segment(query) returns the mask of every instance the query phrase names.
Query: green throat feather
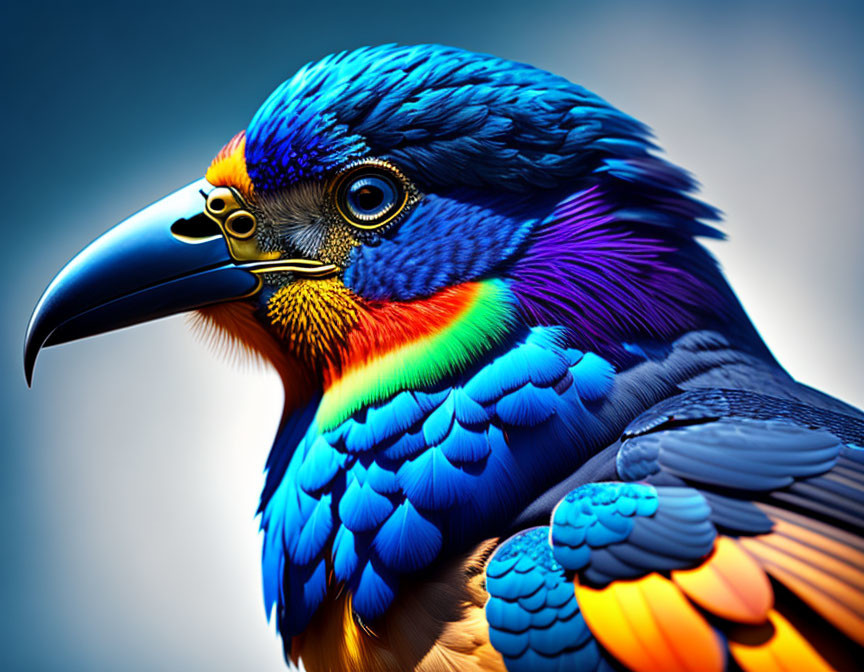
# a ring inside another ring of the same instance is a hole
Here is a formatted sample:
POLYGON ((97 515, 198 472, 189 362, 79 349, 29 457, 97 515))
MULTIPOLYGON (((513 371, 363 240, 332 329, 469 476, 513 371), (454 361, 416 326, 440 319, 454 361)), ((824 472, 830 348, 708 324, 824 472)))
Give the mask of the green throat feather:
POLYGON ((464 307, 439 329, 381 354, 361 364, 351 367, 325 391, 316 418, 319 429, 325 431, 331 430, 358 410, 389 398, 404 390, 418 389, 422 390, 463 371, 480 357, 502 343, 515 326, 515 308, 512 295, 504 282, 499 280, 487 280, 471 284, 472 295, 464 307))

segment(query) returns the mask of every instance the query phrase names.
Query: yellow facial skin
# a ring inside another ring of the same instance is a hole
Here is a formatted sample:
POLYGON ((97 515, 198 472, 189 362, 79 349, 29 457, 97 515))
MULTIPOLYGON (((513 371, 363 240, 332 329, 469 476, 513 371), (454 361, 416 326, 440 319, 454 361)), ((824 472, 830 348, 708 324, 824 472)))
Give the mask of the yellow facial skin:
POLYGON ((207 196, 205 207, 205 214, 219 225, 227 244, 232 258, 240 262, 257 261, 269 261, 279 259, 281 255, 278 251, 261 251, 256 236, 257 218, 236 189, 217 185, 207 196))

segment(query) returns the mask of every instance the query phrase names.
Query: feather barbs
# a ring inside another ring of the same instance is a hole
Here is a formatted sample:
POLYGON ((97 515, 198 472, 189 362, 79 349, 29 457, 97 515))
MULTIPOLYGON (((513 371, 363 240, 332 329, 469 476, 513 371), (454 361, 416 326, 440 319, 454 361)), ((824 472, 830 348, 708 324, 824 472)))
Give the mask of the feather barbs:
POLYGON ((254 306, 247 302, 231 302, 207 306, 191 314, 190 321, 193 331, 231 361, 271 365, 282 379, 285 392, 285 408, 288 412, 300 407, 310 399, 316 387, 310 369, 299 359, 284 349, 272 337, 256 317, 254 306))
POLYGON ((629 216, 601 186, 593 186, 576 193, 559 203, 549 217, 535 229, 524 253, 506 272, 522 312, 529 325, 565 325, 575 336, 577 345, 602 353, 620 350, 622 342, 638 335, 667 339, 705 321, 707 315, 724 316, 727 310, 726 299, 709 280, 712 262, 706 257, 702 267, 683 264, 684 248, 693 243, 690 238, 656 227, 636 227, 626 221, 629 216))
POLYGON ((514 325, 512 298, 506 286, 498 281, 484 281, 448 288, 427 299, 402 303, 385 303, 363 308, 358 312, 358 325, 349 333, 342 350, 343 357, 325 370, 325 394, 318 412, 318 425, 323 430, 330 429, 359 409, 408 389, 425 389, 448 376, 458 374, 503 341, 514 325))
POLYGON ((707 611, 727 620, 743 623, 760 624, 764 622, 774 603, 773 591, 766 575, 754 558, 744 551, 738 542, 728 537, 720 537, 716 540, 713 554, 705 563, 693 569, 672 571, 671 577, 675 584, 693 601, 707 611))
POLYGON ((215 186, 234 187, 245 197, 250 198, 253 194, 255 188, 247 172, 245 156, 246 136, 245 131, 241 131, 234 136, 219 152, 213 160, 205 175, 206 179, 215 186))
POLYGON ((613 583, 605 588, 592 588, 575 580, 576 595, 587 625, 603 646, 628 667, 639 672, 707 672, 712 669, 719 672, 725 668, 725 652, 720 638, 708 623, 670 581, 655 572, 641 579, 613 583))
POLYGON ((346 340, 351 329, 358 325, 359 317, 359 306, 351 293, 340 280, 334 278, 297 280, 282 285, 267 302, 267 316, 278 335, 288 346, 290 350, 306 361, 333 361, 338 359, 341 346, 346 340))
POLYGON ((504 663, 499 653, 492 647, 483 608, 486 598, 483 582, 483 569, 498 540, 488 539, 479 543, 468 553, 450 560, 400 593, 390 610, 377 622, 374 635, 354 618, 351 594, 330 584, 331 596, 303 634, 292 638, 289 657, 296 663, 302 660, 307 670, 361 669, 376 672, 398 669, 420 672, 438 672, 442 670, 463 670, 471 672, 505 672, 504 663))

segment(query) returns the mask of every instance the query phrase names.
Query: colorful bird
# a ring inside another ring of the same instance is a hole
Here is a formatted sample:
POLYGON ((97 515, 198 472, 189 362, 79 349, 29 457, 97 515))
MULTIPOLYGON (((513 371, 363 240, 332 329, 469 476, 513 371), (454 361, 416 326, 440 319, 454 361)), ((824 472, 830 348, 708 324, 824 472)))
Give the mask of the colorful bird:
POLYGON ((183 311, 275 366, 285 386, 285 412, 267 464, 260 510, 264 599, 282 637, 286 658, 314 670, 764 670, 854 668, 864 640, 864 414, 792 379, 774 360, 698 237, 719 238, 716 210, 694 198, 692 177, 659 156, 646 127, 587 90, 533 67, 442 46, 386 46, 341 53, 306 66, 274 92, 200 179, 117 225, 75 257, 50 284, 31 317, 24 353, 28 382, 40 348, 183 311))

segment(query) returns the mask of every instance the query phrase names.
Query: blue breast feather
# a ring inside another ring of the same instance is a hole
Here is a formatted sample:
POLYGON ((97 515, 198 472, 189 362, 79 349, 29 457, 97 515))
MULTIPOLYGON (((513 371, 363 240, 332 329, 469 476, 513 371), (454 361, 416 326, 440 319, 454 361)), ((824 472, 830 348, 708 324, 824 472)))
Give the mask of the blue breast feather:
POLYGON ((283 636, 301 632, 326 593, 328 564, 336 578, 351 589, 356 613, 369 620, 381 615, 392 601, 400 575, 427 567, 446 547, 455 547, 496 525, 502 525, 524 505, 523 497, 536 490, 549 475, 545 463, 575 468, 586 458, 592 438, 603 431, 592 412, 613 387, 613 366, 596 355, 565 347, 560 329, 539 326, 525 333, 508 351, 456 382, 435 389, 403 391, 379 406, 362 410, 332 430, 323 433, 313 420, 292 456, 283 477, 261 512, 265 536, 263 560, 265 605, 269 615, 276 605, 283 636))

